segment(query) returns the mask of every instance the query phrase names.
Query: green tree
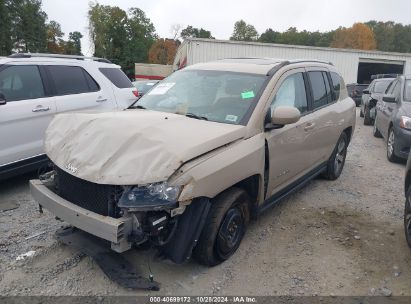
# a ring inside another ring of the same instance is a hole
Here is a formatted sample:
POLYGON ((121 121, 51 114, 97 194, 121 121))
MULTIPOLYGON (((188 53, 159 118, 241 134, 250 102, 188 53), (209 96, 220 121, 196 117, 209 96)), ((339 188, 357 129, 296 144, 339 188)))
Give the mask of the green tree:
POLYGON ((80 32, 76 31, 74 32, 70 32, 69 34, 69 38, 67 42, 65 42, 65 48, 64 53, 70 55, 82 55, 81 50, 81 38, 83 38, 83 36, 80 32))
POLYGON ((11 37, 11 32, 10 11, 10 7, 11 1, 9 0, 0 0, 0 56, 4 56, 10 54, 12 50, 12 45, 13 45, 11 37))
POLYGON ((270 43, 280 43, 280 41, 281 33, 273 30, 274 29, 269 28, 263 33, 261 35, 258 40, 259 42, 270 43))
POLYGON ((211 35, 211 31, 208 31, 202 28, 199 29, 194 27, 190 25, 184 29, 182 30, 180 35, 182 39, 191 38, 201 38, 216 39, 211 35))
POLYGON ((95 56, 107 58, 120 65, 125 69, 134 67, 135 62, 148 62, 148 51, 156 38, 154 26, 141 9, 137 8, 131 8, 128 13, 118 7, 106 6, 98 4, 90 4, 89 15, 89 27, 90 37, 93 43, 95 56))
POLYGON ((234 30, 232 36, 231 35, 230 40, 243 41, 254 41, 258 39, 258 33, 254 26, 250 24, 247 24, 244 20, 240 20, 236 22, 234 26, 234 30))
POLYGON ((10 2, 10 15, 9 15, 11 27, 11 35, 13 43, 13 49, 26 52, 44 52, 47 48, 47 28, 46 24, 47 16, 45 12, 41 8, 41 0, 15 0, 10 2))

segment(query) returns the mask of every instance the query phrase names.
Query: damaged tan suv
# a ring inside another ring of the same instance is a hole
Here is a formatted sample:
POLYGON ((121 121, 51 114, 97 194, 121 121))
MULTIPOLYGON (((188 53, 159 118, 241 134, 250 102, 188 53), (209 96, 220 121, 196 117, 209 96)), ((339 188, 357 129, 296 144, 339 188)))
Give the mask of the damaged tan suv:
POLYGON ((320 175, 330 180, 338 179, 342 171, 349 143, 355 127, 355 103, 348 95, 342 78, 331 64, 309 60, 286 61, 271 59, 241 58, 193 65, 176 72, 161 82, 127 110, 102 113, 69 113, 57 115, 46 131, 45 150, 55 169, 31 182, 31 192, 36 201, 58 217, 75 227, 110 242, 113 251, 122 252, 134 246, 149 242, 175 263, 181 263, 193 256, 202 264, 212 266, 227 260, 238 248, 246 230, 248 222, 314 177, 320 175))

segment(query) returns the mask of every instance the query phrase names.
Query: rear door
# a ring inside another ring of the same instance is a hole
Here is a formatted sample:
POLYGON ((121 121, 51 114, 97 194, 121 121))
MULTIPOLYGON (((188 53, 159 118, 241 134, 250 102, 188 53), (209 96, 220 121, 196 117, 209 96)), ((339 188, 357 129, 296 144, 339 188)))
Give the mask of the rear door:
POLYGON ((0 166, 27 159, 44 154, 43 149, 43 139, 45 131, 53 116, 56 112, 56 107, 54 99, 50 95, 45 86, 38 65, 10 65, 8 66, 3 66, 0 71, 0 90, 5 95, 7 103, 0 106, 0 166))
POLYGON ((331 75, 326 69, 308 68, 307 71, 313 103, 313 109, 315 116, 315 122, 317 127, 313 136, 313 141, 315 144, 315 160, 317 164, 327 162, 339 138, 341 131, 339 127, 341 118, 340 109, 337 104, 341 83, 339 75, 333 72, 333 76, 335 80, 333 84, 331 75))
POLYGON ((309 110, 309 100, 307 93, 304 72, 303 68, 291 70, 285 73, 280 79, 278 88, 273 93, 274 95, 271 100, 270 111, 274 108, 280 106, 293 106, 299 109, 301 113, 301 117, 299 121, 293 124, 286 125, 279 129, 267 129, 265 132, 269 153, 269 178, 267 195, 270 196, 282 189, 309 171, 315 164, 315 154, 313 142, 316 126, 314 116, 309 110))
POLYGON ((99 68, 100 72, 111 82, 113 91, 119 108, 123 109, 128 107, 137 100, 138 96, 137 90, 131 82, 120 68, 114 68, 107 67, 103 68, 99 68))
POLYGON ((53 84, 55 98, 56 100, 57 112, 77 111, 88 110, 108 110, 116 108, 116 103, 106 93, 86 70, 79 66, 53 65, 46 66, 49 81, 53 84))

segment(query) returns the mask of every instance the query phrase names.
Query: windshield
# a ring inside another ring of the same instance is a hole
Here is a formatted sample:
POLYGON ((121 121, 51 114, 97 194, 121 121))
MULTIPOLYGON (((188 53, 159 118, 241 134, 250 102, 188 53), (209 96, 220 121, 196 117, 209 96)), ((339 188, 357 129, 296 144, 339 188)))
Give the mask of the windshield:
POLYGON ((407 101, 411 101, 411 80, 406 80, 405 85, 404 94, 406 102, 407 101))
POLYGON ((377 93, 381 93, 385 92, 387 88, 392 81, 393 80, 388 80, 384 81, 379 81, 375 83, 374 92, 377 93))
POLYGON ((191 70, 182 70, 174 73, 160 83, 140 99, 136 105, 151 110, 174 113, 199 119, 232 124, 245 124, 248 116, 246 114, 254 109, 254 105, 258 101, 257 97, 267 76, 263 75, 250 74, 221 71, 191 70))

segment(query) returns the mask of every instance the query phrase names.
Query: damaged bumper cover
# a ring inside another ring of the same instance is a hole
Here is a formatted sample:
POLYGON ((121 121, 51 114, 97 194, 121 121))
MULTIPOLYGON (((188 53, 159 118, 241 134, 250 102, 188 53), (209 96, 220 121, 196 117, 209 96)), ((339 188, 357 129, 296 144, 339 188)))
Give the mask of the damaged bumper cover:
POLYGON ((132 218, 116 218, 100 215, 80 207, 64 199, 53 192, 39 180, 30 180, 30 187, 31 193, 35 201, 59 218, 76 227, 93 235, 97 236, 114 244, 119 244, 123 242, 127 242, 127 238, 132 229, 132 218))

